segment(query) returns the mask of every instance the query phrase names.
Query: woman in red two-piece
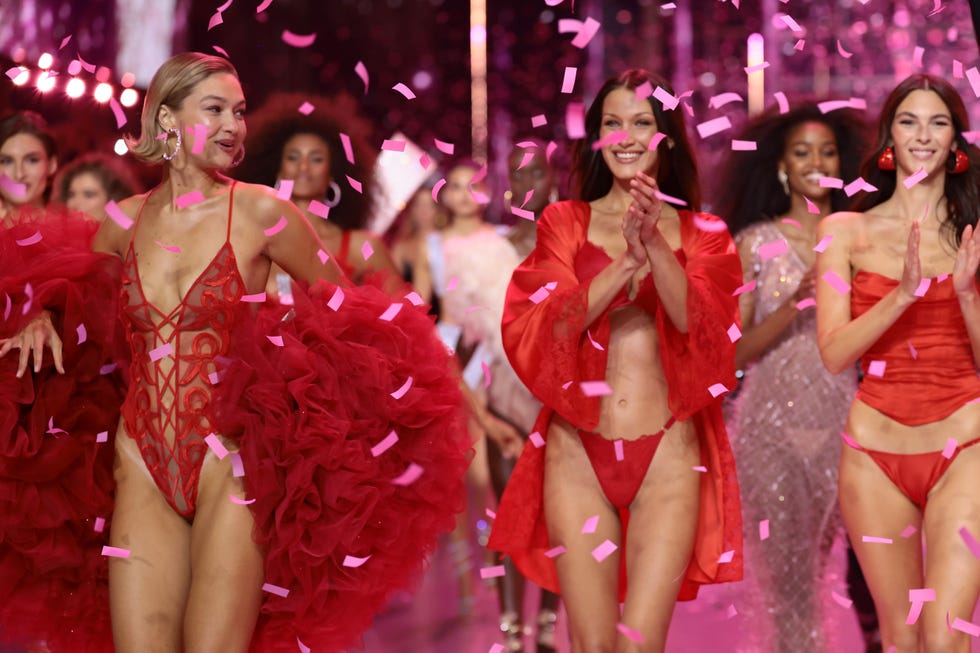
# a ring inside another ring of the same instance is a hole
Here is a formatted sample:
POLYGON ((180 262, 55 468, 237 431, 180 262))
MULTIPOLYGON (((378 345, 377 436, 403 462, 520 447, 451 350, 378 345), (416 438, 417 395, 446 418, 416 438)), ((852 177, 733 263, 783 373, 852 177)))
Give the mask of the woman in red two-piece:
POLYGON ((976 228, 980 207, 980 152, 967 142, 968 114, 960 97, 946 81, 927 75, 913 75, 899 84, 886 99, 880 116, 877 149, 861 170, 863 178, 877 188, 858 203, 861 212, 834 213, 822 222, 819 235, 831 242, 818 259, 818 338, 823 362, 832 373, 847 369, 860 357, 865 374, 849 413, 840 466, 840 503, 850 537, 873 596, 880 621, 884 648, 902 653, 925 651, 969 651, 970 643, 957 621, 970 621, 980 590, 980 565, 969 547, 980 534, 980 497, 977 492, 980 455, 980 391, 980 295, 977 284, 980 236, 976 228))
POLYGON ((727 331, 737 322, 735 292, 741 281, 740 264, 724 224, 714 216, 676 209, 660 200, 667 195, 697 211, 700 197, 696 166, 685 131, 682 109, 670 110, 649 96, 657 87, 670 94, 668 83, 644 70, 630 70, 605 82, 585 117, 586 138, 578 144, 575 157, 580 200, 550 205, 539 222, 536 248, 512 276, 503 323, 504 346, 516 372, 545 406, 504 495, 489 546, 512 556, 527 577, 562 595, 568 610, 574 651, 662 651, 675 600, 694 598, 699 585, 741 578, 741 527, 735 470, 717 396, 734 385, 734 347, 727 331))

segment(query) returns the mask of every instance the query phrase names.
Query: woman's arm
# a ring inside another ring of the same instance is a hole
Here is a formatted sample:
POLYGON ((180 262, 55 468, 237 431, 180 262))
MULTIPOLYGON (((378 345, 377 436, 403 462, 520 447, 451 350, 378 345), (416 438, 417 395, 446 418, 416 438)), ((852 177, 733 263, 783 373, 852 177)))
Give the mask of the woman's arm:
POLYGON ((901 282, 864 314, 853 320, 850 308, 850 292, 842 294, 832 287, 824 278, 829 272, 848 282, 851 278, 850 245, 852 233, 861 214, 845 213, 829 216, 821 222, 818 232, 818 240, 831 235, 833 244, 817 256, 817 277, 822 280, 817 284, 817 316, 818 344, 825 367, 833 374, 837 374, 853 365, 862 354, 879 339, 916 299, 914 293, 918 287, 921 277, 919 254, 919 223, 913 223, 909 236, 901 282))
POLYGON ((977 288, 977 271, 980 264, 980 231, 969 225, 964 230, 954 265, 953 278, 954 286, 970 339, 975 365, 980 369, 980 295, 977 288))

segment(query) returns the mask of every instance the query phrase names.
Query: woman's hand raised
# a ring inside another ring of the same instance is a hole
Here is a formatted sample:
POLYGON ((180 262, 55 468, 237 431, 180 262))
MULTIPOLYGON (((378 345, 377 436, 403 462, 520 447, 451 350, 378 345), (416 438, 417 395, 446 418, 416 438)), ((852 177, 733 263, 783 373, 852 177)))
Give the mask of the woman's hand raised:
POLYGON ((918 222, 913 222, 910 230, 899 289, 902 294, 910 301, 916 300, 915 294, 921 282, 921 265, 919 253, 920 231, 920 226, 918 222))
POLYGON ((16 374, 18 378, 22 377, 27 368, 29 359, 33 352, 34 371, 39 372, 42 366, 43 352, 45 346, 50 347, 55 366, 59 373, 64 374, 62 341, 51 322, 50 312, 44 311, 36 317, 23 329, 12 337, 0 340, 0 357, 4 356, 13 349, 20 349, 18 368, 16 374))
POLYGON ((980 231, 968 224, 964 230, 954 263, 953 274, 953 280, 954 288, 958 296, 970 295, 974 297, 977 293, 976 282, 978 267, 980 263, 980 231))

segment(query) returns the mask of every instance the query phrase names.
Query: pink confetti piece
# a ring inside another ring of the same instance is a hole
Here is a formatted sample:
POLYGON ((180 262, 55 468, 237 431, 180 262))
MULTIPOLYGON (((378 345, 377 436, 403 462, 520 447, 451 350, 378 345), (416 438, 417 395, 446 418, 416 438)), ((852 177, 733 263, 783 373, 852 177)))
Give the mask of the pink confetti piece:
POLYGON ((547 124, 547 119, 545 114, 538 114, 531 117, 532 128, 535 128, 543 126, 547 124))
POLYGON ((831 594, 833 599, 837 604, 846 609, 850 608, 854 602, 852 600, 839 594, 835 591, 832 591, 831 594))
POLYGON ((697 130, 702 139, 706 138, 731 128, 732 126, 730 119, 726 116, 722 116, 717 118, 703 122, 697 125, 697 130))
POLYGON ((272 594, 285 598, 288 597, 290 591, 288 589, 269 583, 264 583, 261 589, 266 592, 272 594))
POLYGON ((719 233, 727 231, 727 226, 722 219, 705 219, 698 214, 694 214, 693 221, 695 225, 699 230, 709 233, 719 233))
POLYGON ((256 502, 256 499, 250 499, 248 500, 242 499, 232 494, 229 494, 229 500, 233 503, 244 506, 246 505, 250 505, 256 502))
POLYGON ((454 276, 455 277, 450 278, 447 284, 446 288, 447 292, 452 291, 458 286, 459 278, 454 276))
POLYGON ((757 280, 752 280, 740 286, 733 292, 733 296, 738 296, 746 292, 751 292, 756 288, 757 284, 757 280))
POLYGON ((326 253, 323 249, 319 249, 317 253, 317 257, 322 262, 320 263, 325 265, 330 258, 329 254, 326 253))
POLYGON ((271 4, 273 0, 264 0, 256 9, 254 13, 259 14, 265 11, 271 4))
POLYGON ((660 5, 660 9, 666 11, 676 9, 676 3, 671 2, 660 5))
POLYGON ((958 446, 958 441, 953 438, 948 438, 945 446, 941 453, 942 456, 947 459, 952 459, 952 458, 956 451, 958 446))
POLYGON ((42 239, 42 234, 37 230, 34 234, 26 238, 22 239, 15 240, 16 244, 23 247, 33 245, 39 243, 42 239))
POLYGON ((809 297, 804 299, 797 302, 796 307, 798 311, 801 311, 811 307, 817 306, 815 298, 809 297))
POLYGON ((76 55, 76 58, 81 65, 83 69, 90 73, 94 74, 96 71, 96 65, 89 63, 82 58, 81 55, 76 55))
POLYGON ((342 289, 338 287, 333 294, 328 302, 327 306, 336 312, 340 307, 344 300, 345 295, 342 289))
POLYGON ((962 62, 956 59, 953 59, 952 64, 952 72, 953 78, 958 79, 964 79, 964 70, 962 62))
POLYGON ((352 164, 355 163, 354 155, 350 138, 347 134, 341 132, 339 135, 345 154, 345 157, 348 162, 352 164))
POLYGON ((927 173, 924 167, 921 167, 917 172, 912 175, 908 177, 903 181, 903 185, 908 189, 915 185, 926 177, 927 173))
POLYGON ((790 224, 800 229, 802 229, 802 227, 800 223, 794 219, 790 218, 784 218, 780 221, 785 224, 790 224))
POLYGON ((758 254, 763 261, 770 259, 785 253, 788 251, 788 243, 783 239, 779 239, 761 245, 758 250, 758 254))
POLYGON ((481 579, 486 579, 502 577, 506 574, 506 568, 502 565, 486 567, 480 569, 480 575, 481 579))
POLYGON ((484 377, 484 388, 489 388, 491 384, 492 380, 492 373, 489 367, 486 362, 481 362, 481 367, 484 377))
POLYGON ((618 546, 606 538, 599 546, 597 546, 591 553, 594 559, 600 563, 608 557, 618 549, 618 546))
POLYGON ((27 298, 26 302, 22 308, 22 314, 27 315, 31 308, 33 302, 34 296, 34 291, 32 286, 30 282, 26 282, 24 292, 27 298))
POLYGON ((45 433, 53 435, 68 434, 68 432, 63 429, 54 427, 54 416, 50 417, 49 416, 48 427, 45 433))
POLYGON ((584 123, 584 107, 583 103, 573 102, 567 105, 565 118, 567 135, 571 139, 578 139, 582 138, 586 135, 584 123))
POLYGON ((678 206, 687 206, 687 202, 685 200, 669 195, 658 190, 654 190, 654 195, 661 200, 668 203, 678 206))
POLYGON ((431 160, 427 153, 423 152, 419 157, 418 161, 420 166, 424 170, 428 170, 431 164, 431 160))
POLYGON ((317 36, 317 32, 305 35, 301 35, 294 33, 287 29, 282 32, 281 37, 282 41, 293 47, 300 48, 305 48, 311 46, 315 41, 317 36))
POLYGON ((933 10, 926 16, 930 17, 939 13, 945 9, 947 6, 942 4, 941 0, 934 0, 933 10))
POLYGON ((453 143, 442 141, 438 139, 434 138, 433 140, 437 150, 441 152, 450 156, 454 155, 455 148, 453 143))
POLYGON ((362 193, 362 186, 361 182, 353 178, 348 175, 344 175, 352 189, 359 193, 362 193))
POLYGON ((718 560, 718 564, 726 564, 731 562, 734 558, 735 550, 730 550, 722 553, 718 560))
POLYGON ((539 432, 535 431, 530 434, 528 438, 535 447, 538 448, 545 446, 546 442, 542 436, 539 432))
MULTIPOLYGON (((199 123, 193 126, 193 128, 189 127, 187 128, 187 132, 191 137, 193 144, 191 152, 195 154, 200 154, 203 150, 207 141, 207 126, 199 123)), ((201 199, 197 201, 203 201, 203 195, 201 195, 201 199)))
POLYGON ((591 148, 594 152, 606 146, 618 144, 625 140, 628 136, 626 130, 616 130, 592 143, 591 148))
POLYGON ((408 86, 400 82, 391 88, 402 95, 407 99, 411 100, 416 98, 416 96, 412 90, 408 86))
POLYGON ((0 175, 0 187, 14 197, 19 198, 26 197, 26 184, 16 182, 5 174, 0 175))
POLYGON ((657 86, 652 95, 656 100, 660 101, 664 108, 664 109, 669 111, 676 109, 679 103, 679 99, 662 87, 657 86))
POLYGON ((117 129, 119 129, 127 123, 127 118, 122 107, 115 97, 110 97, 109 101, 109 105, 116 121, 117 129))
POLYGON ((384 139, 382 146, 382 150, 387 151, 400 152, 404 152, 407 144, 405 140, 395 139, 384 139))
POLYGON ((637 100, 643 100, 649 98, 653 94, 654 90, 652 85, 649 81, 645 81, 640 85, 636 87, 635 91, 635 95, 637 100))
POLYGON ((653 136, 648 144, 647 149, 649 151, 655 151, 662 141, 666 138, 666 134, 659 132, 653 136))
POLYGON ((181 253, 181 248, 178 246, 173 246, 167 245, 159 240, 155 240, 154 243, 163 249, 168 251, 172 253, 181 253))
POLYGON ((155 362, 168 356, 172 356, 174 352, 173 346, 171 343, 167 343, 149 351, 149 356, 151 361, 155 362))
POLYGON ((715 398, 729 391, 727 387, 723 384, 719 383, 716 383, 710 386, 709 386, 708 390, 712 397, 715 398))
POLYGON ((323 203, 315 199, 310 201, 307 210, 311 213, 323 219, 329 219, 330 207, 323 203))
POLYGON ((892 538, 886 538, 880 537, 863 535, 862 538, 862 542, 867 543, 871 543, 892 544, 893 542, 892 538))
POLYGON ((178 209, 183 209, 195 204, 200 203, 205 201, 205 198, 201 191, 196 190, 176 197, 174 202, 178 209))
POLYGON ((349 555, 345 555, 343 563, 343 567, 356 568, 360 567, 364 564, 372 557, 369 555, 365 557, 357 557, 349 555))
POLYGON ((391 481, 393 485, 404 486, 408 486, 415 482, 422 474, 425 470, 420 466, 413 462, 408 467, 401 475, 391 481))
POLYGON ((130 557, 131 551, 127 549, 110 546, 103 546, 102 551, 102 555, 106 557, 122 558, 124 559, 130 557))
POLYGON ((963 632, 973 637, 977 637, 980 636, 980 626, 974 624, 956 617, 952 624, 952 629, 963 632))
POLYGON ((621 462, 625 459, 623 439, 618 439, 613 442, 615 459, 620 462, 621 462))
POLYGON ((585 48, 601 27, 601 23, 591 17, 587 17, 578 33, 572 41, 571 45, 580 49, 585 48))
POLYGON ((297 109, 299 113, 306 116, 310 115, 315 109, 314 105, 307 101, 304 101, 297 109))
POLYGON ((841 295, 846 295, 850 293, 851 289, 851 285, 838 276, 833 270, 827 270, 822 277, 823 280, 841 295))
POLYGON ((87 341, 87 332, 86 328, 84 324, 80 324, 76 327, 77 339, 77 344, 81 344, 87 341))
POLYGON ((554 141, 549 141, 549 142, 546 148, 546 161, 550 163, 551 156, 556 150, 558 146, 554 141))
POLYGON ((787 113, 789 110, 789 103, 784 92, 778 91, 773 94, 779 108, 780 113, 783 114, 787 113))
POLYGON ((717 109, 733 102, 741 102, 745 100, 737 93, 731 92, 727 92, 715 95, 710 98, 708 104, 709 108, 717 109))
POLYGON ((980 545, 965 526, 958 531, 961 538, 964 542, 975 558, 980 559, 980 545))
POLYGON ((831 242, 834 236, 829 234, 825 236, 821 239, 821 241, 811 250, 820 253, 824 252, 831 242))
POLYGON ((94 523, 93 530, 96 532, 103 533, 106 523, 106 519, 102 517, 97 517, 94 523))
POLYGON ((393 447, 398 440, 398 434, 393 431, 380 442, 372 447, 371 448, 371 455, 376 458, 393 447))
POLYGON ((116 370, 117 366, 115 363, 112 363, 101 366, 99 371, 100 375, 105 375, 110 374, 116 370))
POLYGON ((566 547, 560 545, 550 549, 543 554, 550 559, 554 558, 567 552, 566 547))
POLYGON ((560 93, 567 94, 572 92, 575 84, 577 73, 577 68, 575 67, 566 66, 564 72, 562 84, 560 93))
POLYGON ((842 189, 844 185, 843 180, 835 177, 827 176, 822 176, 819 181, 819 186, 823 188, 842 189))
POLYGON ((406 299, 415 306, 420 306, 424 304, 424 301, 420 295, 417 292, 413 291, 405 295, 405 299, 406 299))
POLYGON ((223 460, 228 455, 228 451, 216 434, 211 433, 204 438, 204 439, 209 448, 219 460, 223 460))
POLYGON ((948 278, 949 278, 949 274, 947 273, 943 273, 945 274, 941 274, 936 277, 936 283, 940 283, 944 281, 948 278))
POLYGON ((259 293, 253 294, 243 295, 240 299, 240 301, 248 303, 264 303, 266 300, 266 294, 264 291, 259 293))
POLYGON ((734 323, 727 329, 727 334, 731 342, 734 343, 738 341, 741 337, 742 333, 736 323, 734 323))
POLYGON ((374 250, 370 242, 366 240, 361 248, 361 253, 364 260, 366 261, 374 254, 374 250))
POLYGON ((245 475, 244 465, 241 456, 238 452, 233 452, 229 454, 232 465, 233 477, 238 478, 244 477, 245 475))
POLYGON ((703 466, 704 465, 700 465, 698 466, 694 466, 693 465, 692 470, 700 473, 707 473, 708 471, 707 467, 703 466))
POLYGON ((638 631, 631 628, 622 623, 617 623, 616 627, 619 632, 632 641, 636 643, 643 643, 644 639, 643 635, 638 631))
POLYGON ((505 653, 506 651, 505 647, 498 643, 494 643, 489 650, 488 653, 505 653))
POLYGON ((291 179, 283 179, 279 181, 276 196, 280 199, 289 201, 294 187, 295 181, 291 179))
POLYGON ((817 205, 804 195, 804 198, 806 202, 807 206, 808 213, 813 214, 819 215, 821 213, 820 209, 817 205))
POLYGON ((921 613, 925 602, 932 602, 936 600, 935 590, 931 588, 925 588, 921 589, 909 589, 909 600, 911 603, 909 613, 906 620, 906 625, 911 625, 916 623, 921 613))
POLYGON ((531 221, 535 221, 535 215, 532 211, 515 206, 511 206, 511 213, 523 219, 531 221))
POLYGON ((868 375, 878 377, 883 377, 886 367, 886 361, 880 360, 874 360, 869 363, 868 370, 868 375))
POLYGON ((854 440, 850 435, 841 430, 840 435, 845 444, 858 451, 863 451, 863 447, 854 440))
POLYGON ((208 24, 207 31, 209 31, 215 27, 223 23, 222 12, 218 11, 212 15, 210 19, 208 24))
POLYGON ((842 57, 846 59, 850 58, 853 54, 845 50, 840 40, 838 38, 837 43, 837 48, 838 52, 842 57))
POLYGON ((596 532, 598 525, 599 519, 599 515, 594 515, 586 520, 582 528, 581 533, 584 534, 591 534, 596 532))
POLYGON ((585 396, 589 397, 604 396, 612 394, 612 390, 606 382, 602 380, 596 380, 594 381, 583 381, 579 384, 582 391, 585 396))
POLYGON ((731 619, 738 615, 738 611, 733 604, 730 604, 727 609, 726 614, 727 619, 731 619))
POLYGON ((278 347, 284 347, 284 342, 282 336, 267 335, 266 337, 269 342, 278 347))
POLYGON ((227 51, 220 47, 212 44, 211 48, 226 58, 229 59, 231 58, 227 51))
POLYGON ((490 508, 486 508, 485 511, 486 515, 492 519, 496 519, 496 513, 492 510, 490 508))
POLYGON ((770 66, 769 62, 764 61, 756 65, 745 67, 744 70, 747 75, 754 73, 760 72, 764 70, 770 66))
POLYGON ((382 321, 390 322, 395 318, 402 308, 404 304, 400 302, 396 302, 391 304, 378 319, 382 321))
POLYGON ((847 196, 850 197, 860 191, 873 192, 879 189, 866 181, 861 177, 859 177, 844 187, 844 191, 847 196))
POLYGON ((799 39, 794 45, 794 50, 799 51, 803 51, 803 50, 805 46, 805 39, 799 39))
POLYGON ((803 31, 802 27, 792 17, 787 14, 780 14, 779 17, 782 22, 792 31, 798 33, 803 31))
POLYGON ((104 443, 108 442, 108 431, 102 431, 97 434, 96 439, 96 443, 104 443))
POLYGON ((61 42, 59 46, 59 50, 62 50, 71 40, 73 35, 70 34, 64 38, 61 42))
POLYGON ((917 297, 923 297, 927 292, 932 282, 931 278, 926 277, 921 279, 916 289, 913 294, 917 297))
POLYGON ((766 519, 760 521, 758 526, 759 532, 759 538, 761 542, 769 538, 770 534, 770 520, 766 519))
POLYGON ((281 216, 277 223, 274 226, 264 230, 263 232, 267 237, 271 237, 277 234, 282 231, 287 226, 288 222, 285 216, 281 216))
POLYGON ((599 343, 595 340, 591 334, 591 331, 587 329, 587 336, 592 346, 596 349, 600 351, 604 351, 604 347, 599 343))
POLYGON ((912 64, 914 68, 922 68, 923 64, 923 56, 925 51, 924 48, 920 46, 916 46, 913 51, 912 64))
POLYGON ((535 304, 538 304, 546 299, 550 294, 548 290, 545 286, 542 286, 532 294, 529 298, 530 301, 535 304))
POLYGON ((900 534, 901 538, 906 538, 910 537, 917 532, 917 528, 909 524, 900 534))
POLYGON ((407 380, 396 390, 390 394, 391 397, 397 400, 402 398, 409 390, 412 386, 414 381, 413 377, 409 376, 407 380))
POLYGON ((731 149, 734 151, 757 151, 757 142, 744 140, 733 139, 731 143, 731 149))
POLYGON ((369 86, 369 75, 365 65, 362 61, 358 61, 354 68, 355 72, 363 82, 365 89, 365 93, 367 93, 369 86))

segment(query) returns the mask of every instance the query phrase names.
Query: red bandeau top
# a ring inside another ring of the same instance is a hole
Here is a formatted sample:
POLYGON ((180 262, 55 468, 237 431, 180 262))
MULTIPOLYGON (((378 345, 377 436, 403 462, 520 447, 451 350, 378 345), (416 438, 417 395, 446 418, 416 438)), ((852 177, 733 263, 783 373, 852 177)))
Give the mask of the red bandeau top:
MULTIPOLYGON (((918 298, 867 351, 860 361, 864 375, 858 390, 857 398, 896 421, 911 426, 934 422, 947 417, 968 402, 980 399, 980 383, 967 330, 950 276, 942 276, 932 280, 924 295, 918 298)), ((854 319, 863 314, 899 284, 898 280, 876 273, 858 270, 852 281, 851 310, 854 319)))

